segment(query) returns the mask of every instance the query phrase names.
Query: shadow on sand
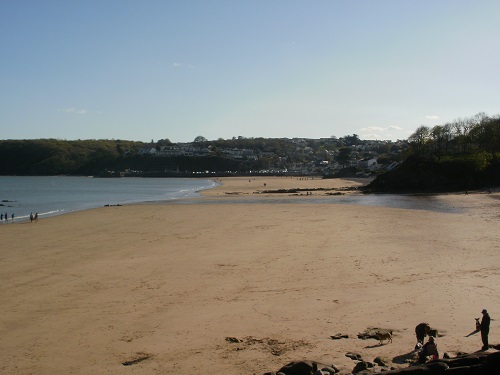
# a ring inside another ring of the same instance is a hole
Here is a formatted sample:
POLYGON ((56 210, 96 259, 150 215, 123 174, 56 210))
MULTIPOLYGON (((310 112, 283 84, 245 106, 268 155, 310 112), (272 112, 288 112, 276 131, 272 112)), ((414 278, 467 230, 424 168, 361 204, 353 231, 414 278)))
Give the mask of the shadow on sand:
POLYGON ((476 331, 473 331, 464 337, 469 337, 473 335, 479 333, 477 332, 481 332, 478 330, 474 330, 476 331))
POLYGON ((392 360, 393 363, 402 364, 411 364, 415 362, 415 351, 411 351, 411 352, 401 355, 394 357, 392 360))
POLYGON ((376 344, 363 347, 366 349, 377 348, 378 348, 384 345, 385 344, 381 344, 380 343, 376 344))

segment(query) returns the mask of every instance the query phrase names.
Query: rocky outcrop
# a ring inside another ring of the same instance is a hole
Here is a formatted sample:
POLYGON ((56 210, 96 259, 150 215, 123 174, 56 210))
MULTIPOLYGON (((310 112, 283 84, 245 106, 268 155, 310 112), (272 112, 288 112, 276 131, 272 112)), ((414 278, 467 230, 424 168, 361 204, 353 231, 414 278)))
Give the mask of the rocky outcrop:
MULTIPOLYGON (((365 375, 369 375, 381 373, 388 375, 500 375, 500 351, 495 352, 481 352, 463 355, 453 358, 446 358, 430 361, 426 363, 398 369, 389 369, 381 364, 377 357, 374 361, 376 364, 364 361, 354 353, 347 353, 346 355, 356 360, 360 360, 354 367, 350 374, 365 375)), ((277 372, 270 372, 263 375, 324 375, 335 374, 339 372, 336 366, 332 365, 327 365, 312 361, 299 361, 292 362, 284 366, 277 372)))
POLYGON ((500 161, 497 157, 492 159, 485 165, 481 166, 472 156, 466 157, 457 157, 439 161, 433 158, 413 155, 407 158, 399 167, 379 175, 362 190, 367 193, 430 193, 456 191, 464 191, 468 189, 481 189, 496 186, 500 183, 500 161))
MULTIPOLYGON (((384 374, 391 375, 432 375, 436 374, 451 375, 500 375, 500 352, 480 352, 452 358, 433 360, 424 364, 416 365, 405 368, 388 371, 384 371, 384 374)), ((366 375, 375 373, 376 368, 357 371, 356 370, 361 368, 358 363, 351 373, 361 375, 366 375)))
POLYGON ((263 375, 327 375, 331 375, 335 374, 339 372, 338 368, 334 365, 328 365, 313 361, 309 361, 296 361, 289 363, 281 368, 278 372, 270 372, 263 375))

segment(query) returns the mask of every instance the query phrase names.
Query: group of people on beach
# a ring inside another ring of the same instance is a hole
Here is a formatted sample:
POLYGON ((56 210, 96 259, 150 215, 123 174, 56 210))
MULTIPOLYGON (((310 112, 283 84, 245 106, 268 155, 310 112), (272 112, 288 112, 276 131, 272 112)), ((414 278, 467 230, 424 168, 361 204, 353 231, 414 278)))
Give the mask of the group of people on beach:
MULTIPOLYGON (((0 216, 0 223, 3 223, 5 220, 5 223, 8 223, 9 217, 7 211, 5 214, 1 213, 0 216)), ((36 214, 34 216, 33 213, 30 213, 30 222, 37 221, 38 221, 38 213, 34 213, 36 214)), ((14 221, 15 215, 13 212, 11 215, 11 220, 12 224, 14 221)))
MULTIPOLYGON (((426 362, 428 358, 435 359, 439 359, 439 353, 437 348, 437 344, 435 340, 435 334, 431 334, 431 326, 427 323, 420 323, 415 328, 417 343, 414 349, 418 351, 419 361, 422 363, 426 362), (427 335, 429 336, 427 343, 424 344, 424 340, 427 335)), ((490 317, 486 309, 482 309, 482 318, 476 330, 481 332, 482 348, 483 351, 489 349, 489 345, 488 338, 490 326, 490 317)))
MULTIPOLYGON (((8 216, 7 212, 4 214, 0 214, 0 222, 3 222, 5 220, 6 224, 8 221, 8 216)), ((11 215, 11 221, 14 222, 14 218, 15 216, 13 212, 11 215)))

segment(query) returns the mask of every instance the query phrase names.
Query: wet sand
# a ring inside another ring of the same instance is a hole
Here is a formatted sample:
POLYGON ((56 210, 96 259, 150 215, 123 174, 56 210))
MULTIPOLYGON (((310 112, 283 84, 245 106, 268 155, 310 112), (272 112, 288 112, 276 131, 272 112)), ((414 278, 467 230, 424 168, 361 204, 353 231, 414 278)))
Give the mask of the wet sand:
MULTIPOLYGON (((490 343, 498 344, 500 336, 495 318, 500 314, 500 254, 500 207, 499 192, 439 195, 441 201, 464 210, 460 214, 356 205, 304 204, 219 204, 237 196, 267 199, 261 189, 311 188, 312 194, 335 200, 316 188, 341 188, 359 185, 361 181, 266 178, 252 179, 226 178, 220 188, 203 192, 212 204, 171 205, 167 204, 109 207, 63 215, 29 223, 0 226, 2 245, 0 252, 0 317, 2 357, 0 372, 7 374, 129 373, 133 374, 196 373, 223 374, 260 374, 276 370, 292 360, 310 359, 337 365, 343 374, 351 371, 356 362, 344 356, 347 351, 357 352, 371 362, 377 355, 386 358, 392 366, 405 366, 415 344, 414 327, 424 320, 439 331, 438 349, 442 353, 472 352, 482 348, 479 334, 470 335, 483 307, 489 309, 492 319, 490 343), (393 342, 381 346, 375 339, 361 340, 356 335, 370 327, 393 329, 393 342), (347 334, 348 338, 332 340, 334 334, 347 334)), ((283 193, 289 200, 297 196, 283 193)))

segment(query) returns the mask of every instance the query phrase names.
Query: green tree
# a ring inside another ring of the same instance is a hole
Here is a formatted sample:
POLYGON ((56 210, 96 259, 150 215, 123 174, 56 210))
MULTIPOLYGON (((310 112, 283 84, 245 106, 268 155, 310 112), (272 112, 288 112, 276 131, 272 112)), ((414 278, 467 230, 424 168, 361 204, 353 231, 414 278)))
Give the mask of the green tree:
POLYGON ((204 137, 200 135, 201 136, 197 136, 194 140, 194 143, 198 143, 207 142, 207 139, 204 137))
POLYGON ((426 145, 429 139, 430 130, 427 126, 423 126, 418 127, 416 131, 409 137, 409 141, 413 151, 415 154, 420 155, 424 153, 426 145))
POLYGON ((350 148, 347 147, 343 147, 339 149, 338 154, 336 158, 337 162, 343 166, 344 167, 347 165, 351 158, 351 152, 350 148))

